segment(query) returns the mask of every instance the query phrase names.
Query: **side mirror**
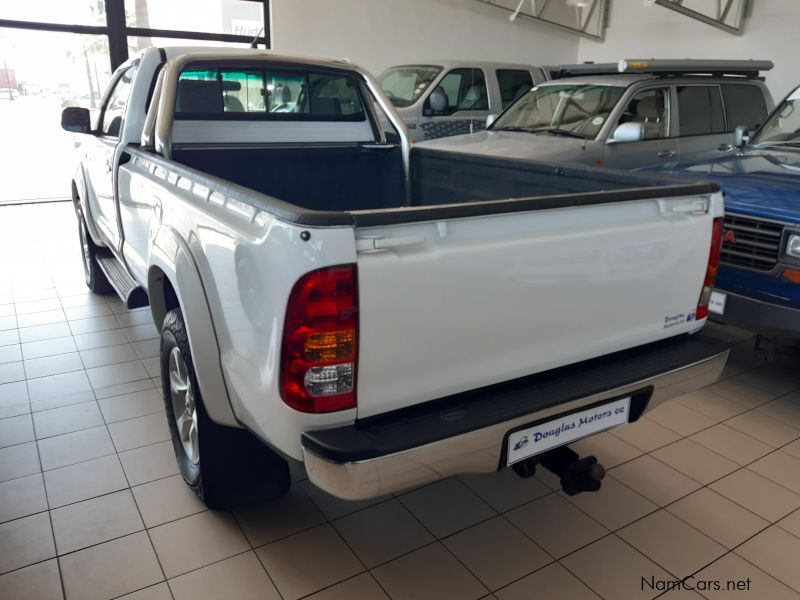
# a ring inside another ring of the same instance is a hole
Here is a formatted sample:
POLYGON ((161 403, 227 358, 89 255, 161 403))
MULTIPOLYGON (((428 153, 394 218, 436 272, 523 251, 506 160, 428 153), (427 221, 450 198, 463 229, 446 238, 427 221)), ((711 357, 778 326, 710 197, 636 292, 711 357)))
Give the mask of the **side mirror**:
POLYGON ((644 129, 642 123, 634 122, 622 123, 614 130, 608 143, 623 143, 640 141, 644 139, 644 129))
POLYGON ((735 147, 740 148, 744 147, 748 142, 749 144, 750 136, 747 127, 739 125, 735 128, 734 135, 734 143, 735 147))
POLYGON ((447 97, 443 92, 435 91, 430 94, 429 99, 429 105, 431 109, 435 113, 441 113, 445 112, 448 108, 448 101, 447 97))
POLYGON ((497 118, 498 115, 494 114, 489 114, 486 118, 486 123, 485 125, 486 129, 490 128, 491 126, 497 118))
POLYGON ((62 111, 61 122, 61 126, 64 130, 77 133, 89 133, 91 130, 89 109, 78 107, 67 107, 62 111))

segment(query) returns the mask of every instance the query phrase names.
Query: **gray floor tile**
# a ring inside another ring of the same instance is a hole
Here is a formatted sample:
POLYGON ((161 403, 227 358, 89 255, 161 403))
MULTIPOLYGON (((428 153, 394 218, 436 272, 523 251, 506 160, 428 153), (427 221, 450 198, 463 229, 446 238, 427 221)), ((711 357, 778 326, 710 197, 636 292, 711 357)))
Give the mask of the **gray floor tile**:
POLYGON ((32 441, 35 439, 32 420, 30 414, 26 414, 0 419, 0 448, 32 441))
POLYGON ((115 454, 44 472, 44 480, 51 509, 128 488, 128 484, 118 458, 115 454))
POLYGON ((0 448, 0 482, 41 472, 39 458, 35 442, 29 442, 4 448, 0 448))
POLYGON ((24 567, 56 556, 49 516, 46 512, 33 515, 0 524, 0 574, 24 567))
POLYGON ((105 426, 102 426, 61 435, 40 440, 37 442, 43 468, 47 470, 69 465, 113 454, 115 451, 111 439, 105 426))
POLYGON ((83 600, 102 600, 119 596, 151 585, 163 580, 163 575, 154 551, 146 533, 140 532, 88 548, 59 558, 64 586, 68 598, 79 598, 83 600))
POLYGON ((449 478, 402 495, 398 498, 436 537, 443 537, 492 517, 497 513, 477 495, 456 478, 449 478))
POLYGON ((63 596, 58 564, 54 558, 0 576, 0 598, 5 598, 11 600, 61 600, 63 596))
POLYGON ((47 500, 41 474, 35 474, 10 480, 0 483, 0 523, 48 510, 47 500))
POLYGON ((127 489, 54 509, 50 512, 57 551, 61 555, 127 535, 145 529, 131 491, 127 489))

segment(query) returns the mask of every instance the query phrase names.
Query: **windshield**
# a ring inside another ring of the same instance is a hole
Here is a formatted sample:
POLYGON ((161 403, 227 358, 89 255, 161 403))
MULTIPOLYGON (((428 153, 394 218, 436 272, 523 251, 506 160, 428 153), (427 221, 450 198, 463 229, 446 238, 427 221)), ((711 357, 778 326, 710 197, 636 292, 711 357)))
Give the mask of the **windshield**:
POLYGON ((763 127, 754 141, 754 145, 793 145, 800 146, 800 88, 797 88, 787 99, 772 115, 763 127))
POLYGON ((439 66, 431 66, 415 65, 407 66, 393 67, 384 72, 379 78, 382 89, 394 106, 399 107, 406 107, 414 104, 443 69, 439 66))
POLYGON ((509 107, 492 125, 491 130, 512 130, 532 132, 563 133, 586 139, 595 138, 625 91, 625 87, 582 84, 554 84, 535 87, 509 107))

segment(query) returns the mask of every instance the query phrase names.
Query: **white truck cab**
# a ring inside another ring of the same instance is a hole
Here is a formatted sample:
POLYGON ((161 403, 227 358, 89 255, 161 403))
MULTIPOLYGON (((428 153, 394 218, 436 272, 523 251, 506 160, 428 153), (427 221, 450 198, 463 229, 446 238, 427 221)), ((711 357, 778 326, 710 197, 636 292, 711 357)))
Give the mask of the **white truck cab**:
POLYGON ((442 60, 390 67, 379 78, 382 89, 408 128, 413 142, 479 131, 485 128, 487 116, 498 114, 516 99, 534 86, 547 80, 546 72, 542 67, 516 64, 470 61, 442 60))

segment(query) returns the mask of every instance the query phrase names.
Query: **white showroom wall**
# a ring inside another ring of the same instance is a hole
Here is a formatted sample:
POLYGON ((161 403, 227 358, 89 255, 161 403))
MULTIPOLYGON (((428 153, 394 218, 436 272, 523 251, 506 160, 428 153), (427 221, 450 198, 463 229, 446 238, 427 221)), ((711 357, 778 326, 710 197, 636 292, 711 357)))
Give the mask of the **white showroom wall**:
POLYGON ((548 64, 576 61, 578 48, 578 37, 523 19, 509 23, 507 12, 472 0, 272 0, 273 46, 275 50, 312 55, 347 58, 377 74, 388 66, 428 59, 459 58, 477 60, 492 60, 536 64, 548 64))
POLYGON ((770 59, 775 63, 775 69, 767 75, 767 82, 777 102, 794 87, 800 84, 800 69, 797 65, 797 47, 800 40, 800 0, 757 0, 753 2, 752 17, 745 20, 744 35, 736 36, 659 6, 645 7, 643 0, 618 0, 613 3, 610 23, 604 44, 582 38, 579 45, 579 61, 616 61, 622 58, 671 58, 770 59))

